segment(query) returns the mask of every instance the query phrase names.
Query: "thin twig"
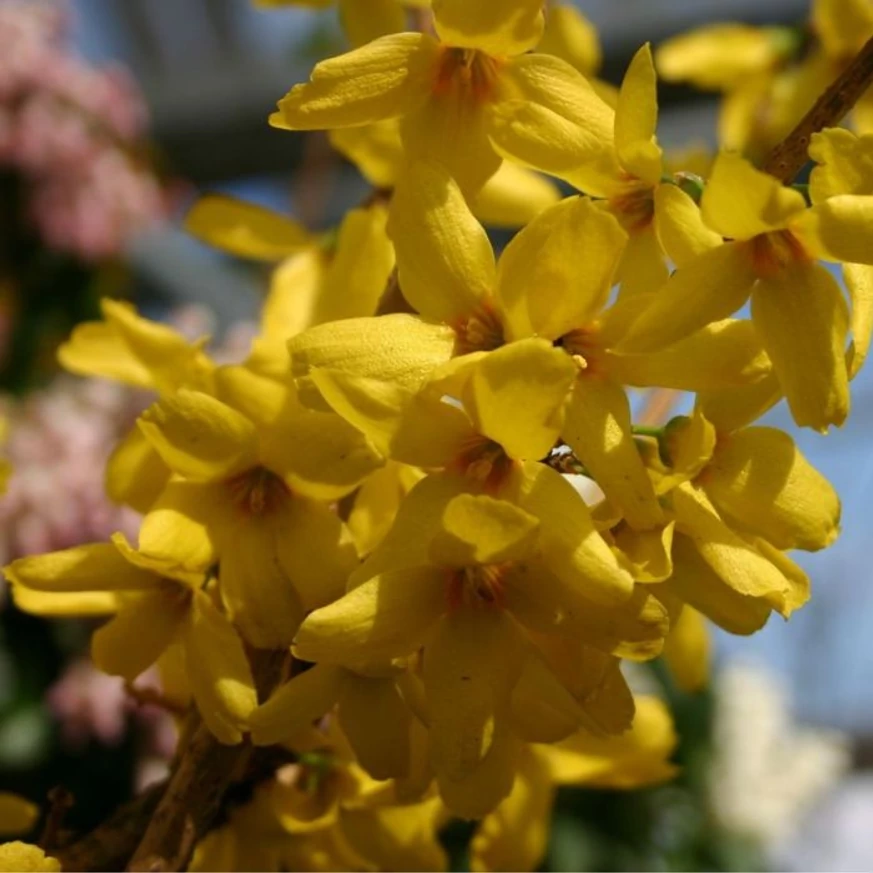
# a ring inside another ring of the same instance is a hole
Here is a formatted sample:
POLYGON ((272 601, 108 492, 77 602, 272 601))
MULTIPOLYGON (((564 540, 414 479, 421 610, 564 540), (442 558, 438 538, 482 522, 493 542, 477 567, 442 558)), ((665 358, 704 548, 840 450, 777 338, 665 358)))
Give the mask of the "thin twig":
POLYGON ((873 83, 873 38, 871 38, 841 74, 819 98, 812 108, 793 130, 772 152, 764 167, 764 171, 786 183, 790 183, 808 162, 808 149, 812 135, 828 127, 837 125, 854 106, 873 83))
POLYGON ((71 792, 62 786, 57 786, 48 792, 49 807, 39 842, 40 847, 48 853, 52 852, 58 844, 62 826, 67 813, 74 804, 74 798, 71 792))

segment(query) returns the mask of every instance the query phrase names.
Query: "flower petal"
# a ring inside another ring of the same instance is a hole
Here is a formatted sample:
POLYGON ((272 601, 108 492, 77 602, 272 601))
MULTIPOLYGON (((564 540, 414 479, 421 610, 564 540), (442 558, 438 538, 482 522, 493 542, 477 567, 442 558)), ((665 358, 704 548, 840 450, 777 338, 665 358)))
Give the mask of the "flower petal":
POLYGON ((810 175, 810 196, 813 203, 818 204, 832 197, 848 194, 863 195, 873 194, 873 152, 869 136, 861 137, 843 128, 830 128, 812 135, 808 154, 817 163, 810 175))
POLYGON ((843 275, 851 302, 851 316, 850 327, 853 339, 850 356, 849 376, 850 380, 857 375, 863 365, 868 353, 873 332, 873 268, 866 265, 846 264, 843 268, 843 275))
POLYGON ((115 447, 107 462, 104 479, 107 496, 115 503, 129 506, 143 514, 148 512, 169 480, 171 472, 139 427, 132 427, 115 447))
POLYGON ((339 600, 310 614, 301 625, 295 638, 293 650, 297 658, 323 663, 354 664, 363 659, 372 660, 389 659, 409 654, 422 644, 425 635, 448 605, 446 573, 430 566, 392 571, 375 577, 353 589, 339 600))
POLYGON ((479 221, 488 226, 511 229, 525 226, 541 212, 561 199, 560 191, 555 184, 539 174, 505 161, 498 170, 485 184, 472 203, 472 210, 479 221))
POLYGON ((228 195, 218 194, 207 194, 198 198, 185 217, 185 229, 206 244, 240 257, 269 261, 277 261, 293 254, 313 243, 313 238, 301 224, 276 212, 228 195))
POLYGON ((728 317, 746 302, 756 278, 751 260, 743 246, 735 243, 728 243, 706 251, 675 271, 669 280, 653 297, 653 301, 633 323, 617 347, 618 351, 629 353, 644 353, 663 348, 684 338, 711 323, 728 317))
POLYGON ((425 318, 452 323, 473 313, 494 287, 496 271, 493 251, 485 231, 473 216, 458 186, 446 170, 435 163, 415 162, 400 177, 393 197, 388 229, 396 248, 400 283, 404 296, 425 318))
POLYGON ((515 339, 536 334, 550 341, 589 324, 606 302, 627 236, 613 216, 599 208, 587 198, 573 197, 564 200, 543 212, 513 238, 501 257, 498 270, 497 296, 515 339), (567 251, 579 251, 580 240, 583 246, 584 269, 580 269, 580 261, 567 257, 567 251))
POLYGON ((315 130, 366 124, 398 116, 419 94, 426 94, 428 69, 436 57, 437 43, 431 37, 417 33, 400 33, 383 37, 343 55, 325 60, 314 67, 309 83, 297 85, 279 102, 277 111, 269 119, 273 126, 293 130, 315 130))
POLYGON ((138 420, 139 427, 167 465, 175 472, 191 480, 209 482, 228 478, 256 465, 258 460, 257 432, 253 423, 243 415, 216 399, 200 392, 182 389, 175 394, 164 398, 147 409, 138 420))
POLYGON ((123 605, 116 616, 94 633, 91 643, 91 656, 98 669, 112 675, 119 675, 131 682, 153 664, 176 637, 189 609, 185 598, 178 596, 168 596, 165 590, 150 591, 123 605))
POLYGON ((659 184, 662 171, 662 154, 656 140, 656 132, 658 112, 657 93, 657 81, 650 44, 646 43, 637 51, 628 68, 621 86, 615 121, 615 144, 618 155, 624 169, 634 176, 653 185, 659 184))
POLYGON ((704 489, 720 512, 728 514, 738 526, 767 540, 779 549, 801 549, 813 551, 825 548, 835 540, 839 531, 840 501, 832 486, 802 455, 789 435, 775 428, 751 427, 720 438, 702 481, 704 489))
POLYGON ((710 229, 705 224, 699 207, 690 196, 674 184, 661 184, 656 187, 654 196, 655 202, 654 224, 657 237, 664 250, 677 267, 681 267, 703 252, 721 245, 723 241, 721 235, 710 229))
POLYGON ((394 0, 373 0, 365 5, 356 0, 340 0, 339 6, 341 23, 350 43, 354 46, 362 46, 384 35, 405 31, 406 19, 403 8, 394 0))
POLYGON ((324 664, 317 664, 310 669, 296 676, 278 688, 267 701, 258 707, 249 717, 252 742, 257 745, 269 745, 292 741, 333 708, 339 699, 349 675, 341 668, 324 664))
POLYGON ((867 264, 873 264, 873 197, 867 196, 841 195, 833 197, 806 210, 792 224, 792 230, 808 250, 820 258, 828 261, 867 264))
POLYGON ((679 689, 687 693, 694 693, 705 688, 709 677, 711 658, 711 642, 704 618, 696 609, 685 604, 677 620, 672 623, 670 633, 665 644, 663 655, 672 677, 679 689))
POLYGON ((119 609, 122 602, 122 596, 114 591, 95 591, 68 593, 59 593, 39 591, 13 584, 11 591, 13 601, 20 610, 29 614, 44 617, 76 617, 81 618, 100 617, 114 614, 119 609))
POLYGON ((638 452, 632 434, 629 402, 622 388, 613 382, 597 377, 587 377, 583 374, 577 381, 572 398, 566 410, 564 438, 610 499, 622 511, 623 516, 632 527, 641 530, 657 526, 662 521, 662 513, 656 499, 654 489, 638 452))
POLYGON ((796 423, 800 426, 808 426, 823 432, 831 425, 841 426, 848 413, 850 403, 845 351, 849 322, 848 309, 841 290, 833 276, 819 264, 800 265, 773 278, 760 279, 752 294, 752 314, 755 325, 766 347, 796 423))
POLYGON ((471 6, 463 0, 433 0, 434 24, 441 40, 448 45, 479 50, 495 56, 517 55, 534 48, 541 38, 544 27, 543 0, 491 0, 486 4, 471 6))
POLYGON ((182 640, 185 651, 185 663, 192 693, 203 720, 219 741, 226 744, 241 743, 243 730, 249 717, 257 705, 257 695, 251 670, 242 642, 228 619, 218 611, 208 594, 199 589, 194 592, 191 607, 182 628, 182 640))

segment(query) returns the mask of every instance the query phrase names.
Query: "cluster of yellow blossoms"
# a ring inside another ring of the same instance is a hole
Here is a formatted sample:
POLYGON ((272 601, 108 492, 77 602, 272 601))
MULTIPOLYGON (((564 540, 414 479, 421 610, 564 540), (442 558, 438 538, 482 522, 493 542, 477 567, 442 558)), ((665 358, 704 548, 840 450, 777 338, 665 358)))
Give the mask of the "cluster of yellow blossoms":
MULTIPOLYGON (((873 308, 873 141, 836 128, 815 136, 809 200, 730 151, 718 155, 705 179, 669 168, 656 139, 656 74, 649 46, 638 51, 617 94, 586 80, 598 63, 581 18, 558 5, 545 42, 574 63, 537 49, 545 28, 542 0, 433 0, 433 31, 391 33, 322 63, 281 101, 271 123, 290 130, 329 129, 333 143, 374 185, 374 194, 329 234, 312 234, 293 221, 225 196, 203 197, 187 219, 191 232, 233 254, 278 263, 250 357, 242 364, 218 366, 198 344, 116 302, 104 302, 104 321, 80 326, 60 352, 67 369, 154 390, 158 395, 109 462, 106 484, 111 497, 144 513, 137 545, 123 539, 18 560, 5 570, 18 606, 37 615, 114 615, 92 638, 96 666, 131 681, 157 662, 170 697, 192 701, 219 743, 286 746, 294 757, 200 842, 191 869, 439 869, 446 864, 436 833, 451 815, 481 819, 470 850, 475 870, 534 869, 542 857, 555 785, 571 783, 630 787, 669 779, 674 735, 662 703, 632 696, 619 665, 667 654, 681 679, 699 683, 705 644, 701 615, 734 634, 752 634, 775 612, 787 617, 809 598, 809 580, 786 552, 824 549, 838 536, 839 498, 784 432, 752 423, 785 396, 797 424, 825 432, 849 413, 849 383, 868 354, 873 308), (694 391, 694 410, 661 428, 634 425, 628 388, 694 391), (258 698, 257 651, 291 649, 285 681, 258 698), (481 222, 521 229, 497 258, 481 222), (566 470, 597 483, 602 499, 590 506, 566 470), (565 198, 538 170, 585 192, 565 198), (844 264, 845 292, 821 260, 844 264), (751 320, 732 318, 751 298, 751 320)), ((379 5, 395 20, 394 0, 379 5)))

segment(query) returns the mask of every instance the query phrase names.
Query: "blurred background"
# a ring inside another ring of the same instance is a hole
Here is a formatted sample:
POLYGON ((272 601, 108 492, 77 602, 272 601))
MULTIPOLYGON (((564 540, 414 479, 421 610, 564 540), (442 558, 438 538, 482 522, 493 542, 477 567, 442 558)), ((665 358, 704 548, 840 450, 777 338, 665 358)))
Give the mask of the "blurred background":
MULTIPOLYGON (((129 298, 149 316, 163 318, 193 337, 209 332, 223 355, 241 357, 266 286, 267 272, 203 247, 180 229, 181 217, 199 192, 224 190, 294 215, 313 229, 331 227, 368 189, 356 171, 328 148, 325 137, 274 131, 265 122, 275 102, 320 59, 344 49, 334 10, 257 9, 247 0, 74 0, 70 3, 0 0, 0 291, 0 414, 4 421, 6 455, 15 472, 0 503, 0 560, 89 541, 137 526, 133 515, 109 504, 102 492, 102 466, 115 441, 148 400, 132 389, 57 374, 53 349, 75 323, 98 316, 101 295, 129 298)), ((805 454, 835 485, 844 502, 843 536, 825 553, 798 556, 814 583, 813 602, 786 625, 776 618, 751 640, 714 632, 714 675, 710 690, 684 695, 657 666, 634 679, 669 696, 676 714, 684 774, 675 785, 630 795, 577 790, 564 792, 557 815, 547 869, 713 869, 860 870, 873 868, 873 578, 868 554, 873 531, 873 369, 867 367, 853 385, 853 414, 844 428, 828 437, 794 429, 783 403, 767 419, 793 433, 805 454)), ((100 820, 134 788, 160 776, 173 742, 172 729, 156 710, 130 700, 116 680, 96 675, 80 657, 90 631, 80 623, 46 623, 17 614, 7 598, 3 605, 0 656, 0 787, 40 800, 60 780, 78 797, 72 823, 85 827, 100 820)), ((604 57, 601 77, 616 84, 641 41, 658 42, 702 23, 722 20, 793 25, 809 16, 805 0, 585 0, 577 4, 600 31, 604 57)), ((660 140, 666 146, 716 145, 717 97, 672 84, 661 88, 660 140)), ((457 848, 464 834, 461 828, 446 837, 457 848)))

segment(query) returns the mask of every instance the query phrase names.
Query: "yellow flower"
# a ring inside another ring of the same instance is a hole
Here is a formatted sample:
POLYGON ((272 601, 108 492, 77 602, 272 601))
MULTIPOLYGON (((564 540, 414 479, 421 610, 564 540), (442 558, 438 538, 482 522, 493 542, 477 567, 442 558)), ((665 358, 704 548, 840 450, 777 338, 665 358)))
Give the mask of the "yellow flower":
POLYGON ((0 834, 7 835, 25 833, 33 827, 39 817, 39 809, 32 803, 16 795, 6 792, 0 792, 0 834))
POLYGON ((218 559, 221 596, 231 616, 249 642, 258 647, 287 647, 304 612, 338 597, 357 556, 344 525, 326 504, 353 490, 381 462, 358 433, 336 416, 302 408, 293 392, 238 367, 224 372, 223 394, 234 406, 202 393, 183 389, 151 406, 139 420, 141 431, 174 474, 143 522, 139 545, 144 551, 184 566, 207 566, 218 559))
POLYGON ((711 642, 704 618, 699 612, 688 605, 684 605, 678 617, 671 622, 670 633, 665 642, 663 653, 664 659, 678 688, 687 693, 696 692, 706 687, 709 678, 711 657, 711 642))
POLYGON ((657 294, 652 303, 633 324, 619 347, 624 352, 645 352, 668 346, 707 324, 732 314, 751 296, 753 321, 771 360, 796 422, 823 431, 844 421, 850 407, 845 347, 849 325, 848 307, 838 283, 816 259, 853 263, 873 263, 873 197, 847 195, 826 198, 807 208, 802 195, 757 170, 739 156, 724 153, 719 156, 702 197, 702 212, 707 224, 732 241, 702 253, 680 267, 657 294))
POLYGON ((61 866, 58 860, 46 855, 44 851, 36 846, 16 841, 14 842, 0 844, 0 873, 59 873, 61 866))
MULTIPOLYGON (((202 587, 206 575, 205 568, 180 567, 142 551, 134 551, 119 533, 107 544, 92 544, 43 555, 18 559, 3 571, 18 590, 27 590, 38 614, 40 600, 67 614, 79 613, 79 596, 111 591, 119 594, 117 615, 93 635, 91 653, 96 666, 107 673, 122 676, 131 682, 159 659, 173 642, 181 643, 189 686, 205 723, 221 742, 232 744, 242 741, 241 729, 258 702, 252 676, 241 640, 227 618, 217 609, 210 595, 202 587)), ((16 598, 18 605, 26 608, 27 602, 16 598)))
POLYGON ((637 700, 637 714, 631 731, 619 737, 598 738, 581 732, 553 746, 527 746, 519 757, 518 772, 511 794, 481 822, 471 842, 471 869, 475 871, 536 870, 542 862, 546 850, 556 788, 562 785, 579 785, 628 789, 658 784, 674 777, 677 771, 668 761, 677 741, 669 713, 664 704, 654 698, 642 697, 637 700))
POLYGON ((787 617, 809 599, 809 579, 783 552, 790 549, 817 550, 827 547, 837 538, 840 512, 839 501, 831 486, 802 456, 787 433, 768 427, 747 427, 730 433, 718 432, 697 411, 693 417, 674 419, 662 440, 662 451, 671 465, 656 474, 659 493, 665 493, 676 527, 672 545, 672 577, 662 586, 724 628, 735 633, 750 633, 764 625, 772 609, 787 617))
POLYGON ((474 6, 460 0, 437 0, 433 10, 437 38, 418 33, 405 33, 384 37, 343 56, 316 65, 310 83, 295 87, 281 102, 270 123, 291 130, 353 127, 399 117, 404 147, 410 158, 442 161, 467 194, 474 194, 497 170, 503 156, 558 176, 607 156, 612 141, 612 111, 598 98, 583 76, 563 61, 545 54, 527 53, 537 45, 543 30, 542 0, 498 0, 474 6))

